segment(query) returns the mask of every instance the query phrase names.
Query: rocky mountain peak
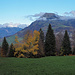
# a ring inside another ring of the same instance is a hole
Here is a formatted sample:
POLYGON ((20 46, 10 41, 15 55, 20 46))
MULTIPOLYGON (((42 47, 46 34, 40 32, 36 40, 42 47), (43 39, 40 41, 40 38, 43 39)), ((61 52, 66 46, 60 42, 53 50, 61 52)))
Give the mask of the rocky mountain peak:
POLYGON ((45 14, 41 16, 41 18, 45 17, 47 19, 59 19, 59 16, 53 13, 45 13, 45 14))

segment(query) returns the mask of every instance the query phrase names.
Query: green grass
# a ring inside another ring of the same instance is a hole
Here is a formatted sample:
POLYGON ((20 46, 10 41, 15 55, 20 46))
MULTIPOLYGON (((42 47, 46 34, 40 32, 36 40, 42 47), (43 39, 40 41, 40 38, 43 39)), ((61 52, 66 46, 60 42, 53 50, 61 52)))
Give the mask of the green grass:
POLYGON ((75 56, 59 56, 61 57, 57 56, 55 57, 54 55, 54 57, 50 57, 38 58, 0 58, 0 75, 75 75, 75 56))

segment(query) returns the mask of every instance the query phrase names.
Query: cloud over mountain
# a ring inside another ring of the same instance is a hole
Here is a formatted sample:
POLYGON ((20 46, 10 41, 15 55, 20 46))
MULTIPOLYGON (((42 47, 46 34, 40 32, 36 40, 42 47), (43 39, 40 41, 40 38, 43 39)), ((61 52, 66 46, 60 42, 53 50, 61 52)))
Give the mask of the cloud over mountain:
POLYGON ((10 22, 11 23, 0 24, 0 28, 3 27, 15 27, 24 28, 28 26, 25 24, 16 23, 10 22))
POLYGON ((47 13, 41 12, 37 14, 25 16, 25 18, 27 18, 32 21, 38 20, 42 20, 46 21, 47 19, 50 20, 54 20, 58 19, 63 20, 75 19, 75 11, 74 10, 70 12, 65 12, 64 15, 60 16, 62 15, 58 15, 58 13, 47 13))
POLYGON ((75 10, 74 10, 70 12, 66 12, 64 13, 65 15, 75 17, 75 10))
POLYGON ((32 15, 25 16, 25 18, 28 18, 29 20, 33 21, 37 19, 41 16, 45 14, 44 12, 40 12, 40 13, 32 15))

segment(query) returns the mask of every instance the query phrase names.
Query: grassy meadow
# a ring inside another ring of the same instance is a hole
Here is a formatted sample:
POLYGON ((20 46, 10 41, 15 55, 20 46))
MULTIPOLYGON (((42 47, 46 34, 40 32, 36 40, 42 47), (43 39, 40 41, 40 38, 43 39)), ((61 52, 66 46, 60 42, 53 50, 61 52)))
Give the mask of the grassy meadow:
POLYGON ((9 57, 5 58, 0 57, 0 75, 75 75, 75 56, 53 56, 49 57, 37 58, 7 58, 9 57))

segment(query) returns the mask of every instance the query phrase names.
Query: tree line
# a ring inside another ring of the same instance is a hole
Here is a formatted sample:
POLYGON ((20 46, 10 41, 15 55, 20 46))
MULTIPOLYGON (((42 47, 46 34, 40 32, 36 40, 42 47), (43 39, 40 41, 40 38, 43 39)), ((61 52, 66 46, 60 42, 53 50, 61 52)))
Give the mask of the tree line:
POLYGON ((71 47, 71 45, 69 36, 67 31, 66 29, 62 40, 59 39, 61 39, 61 35, 59 38, 55 37, 54 31, 53 30, 51 26, 51 24, 49 24, 46 35, 44 38, 44 33, 41 28, 39 31, 34 30, 34 32, 31 31, 27 31, 27 32, 24 37, 23 40, 19 42, 18 39, 17 35, 15 38, 15 44, 13 44, 13 43, 9 46, 8 42, 7 42, 5 37, 4 37, 1 48, 1 52, 0 52, 2 57, 11 57, 26 58, 34 58, 48 56, 61 56, 73 54, 75 55, 75 46, 72 52, 71 47))

